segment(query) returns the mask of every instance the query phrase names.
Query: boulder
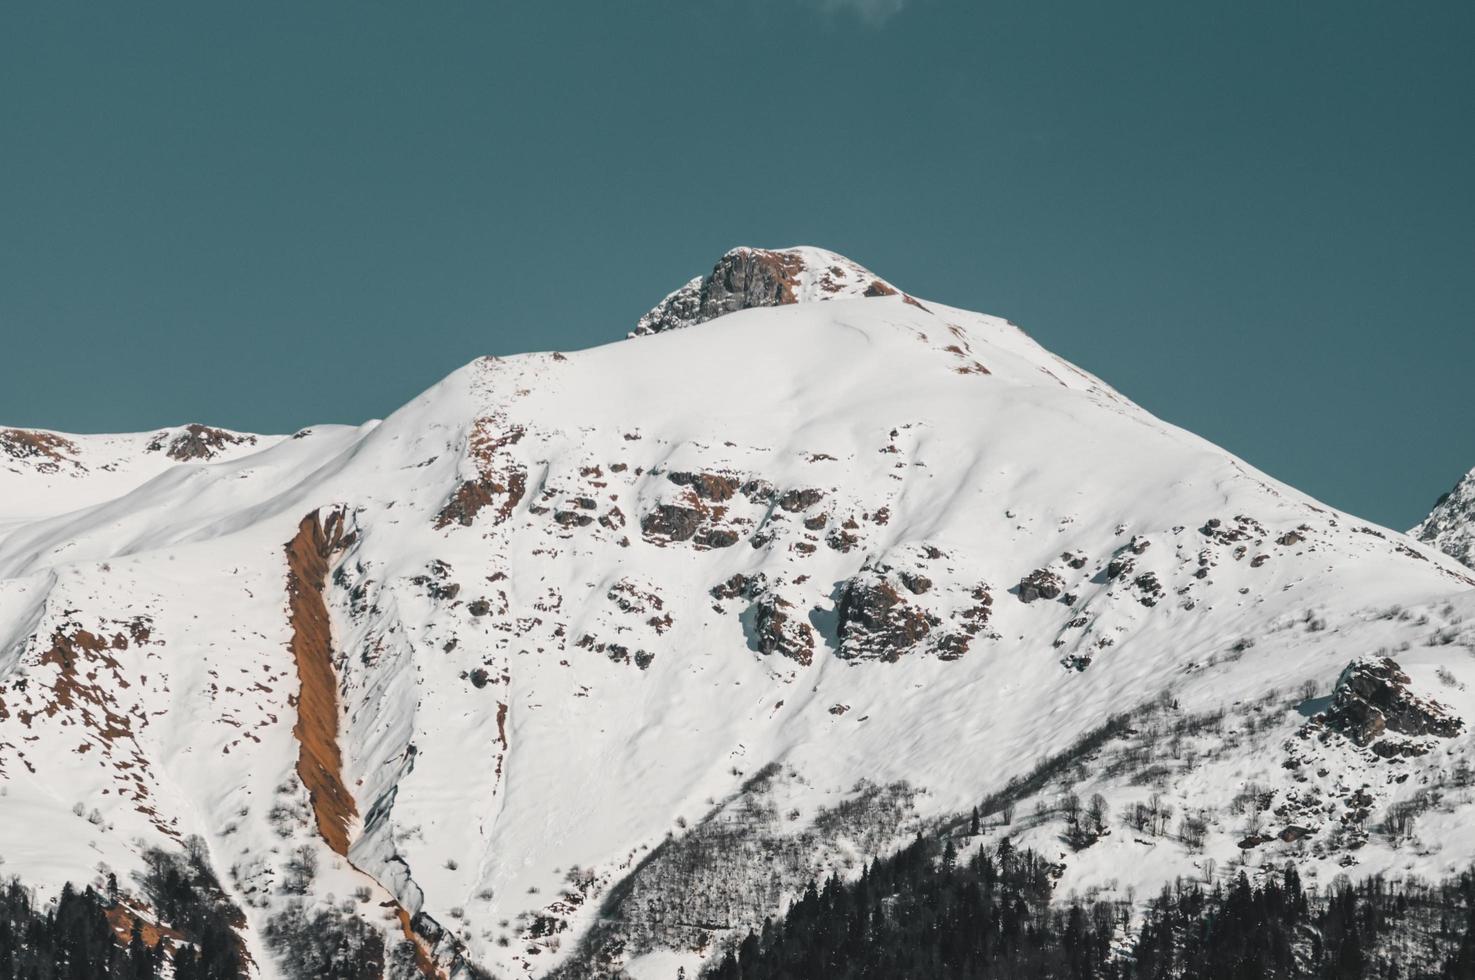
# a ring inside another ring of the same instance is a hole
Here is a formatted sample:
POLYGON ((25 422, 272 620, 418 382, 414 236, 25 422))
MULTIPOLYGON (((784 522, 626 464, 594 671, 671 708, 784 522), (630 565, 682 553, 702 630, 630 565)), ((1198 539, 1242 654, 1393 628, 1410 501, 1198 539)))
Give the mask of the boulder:
POLYGON ((839 603, 840 656, 847 659, 870 658, 893 662, 920 644, 938 623, 937 618, 908 600, 889 578, 890 568, 883 566, 868 566, 845 584, 839 603))
POLYGON ((670 541, 687 541, 696 534, 702 523, 703 515, 696 509, 676 504, 660 504, 652 512, 642 516, 641 525, 643 534, 648 538, 663 538, 670 541))
POLYGON ((754 601, 754 625, 755 641, 759 651, 765 655, 778 654, 806 666, 812 661, 814 646, 814 634, 811 626, 793 614, 794 608, 792 603, 772 591, 766 591, 754 601))
POLYGON ((1053 600, 1059 597, 1063 590, 1063 583, 1059 576, 1046 569, 1039 569, 1032 572, 1021 580, 1017 588, 1018 597, 1022 602, 1029 603, 1039 599, 1053 600))
MULTIPOLYGON (((1329 729, 1340 732, 1360 746, 1368 746, 1386 733, 1413 736, 1453 737, 1463 729, 1463 721, 1436 701, 1419 697, 1408 689, 1410 679, 1397 662, 1388 657, 1366 656, 1353 661, 1342 671, 1333 693, 1331 707, 1317 718, 1329 729)), ((1408 753, 1390 746, 1378 753, 1386 757, 1408 753)))

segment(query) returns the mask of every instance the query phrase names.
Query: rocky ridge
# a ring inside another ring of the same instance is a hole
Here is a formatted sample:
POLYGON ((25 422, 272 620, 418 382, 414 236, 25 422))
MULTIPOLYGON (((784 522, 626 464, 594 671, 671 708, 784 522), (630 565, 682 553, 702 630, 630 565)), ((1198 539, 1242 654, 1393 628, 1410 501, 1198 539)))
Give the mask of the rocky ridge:
POLYGON ((1468 473, 1449 491, 1441 496, 1425 520, 1409 531, 1410 535, 1441 550, 1470 567, 1475 567, 1475 469, 1468 473))

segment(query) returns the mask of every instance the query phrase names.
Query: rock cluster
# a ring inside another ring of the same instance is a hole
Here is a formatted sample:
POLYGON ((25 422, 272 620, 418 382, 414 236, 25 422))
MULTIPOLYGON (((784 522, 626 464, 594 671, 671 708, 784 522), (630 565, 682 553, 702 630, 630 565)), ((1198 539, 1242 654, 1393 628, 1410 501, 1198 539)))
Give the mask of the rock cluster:
POLYGON ((256 436, 242 435, 192 422, 170 440, 167 432, 158 433, 145 449, 151 452, 164 451, 168 457, 182 462, 211 459, 225 449, 239 445, 251 445, 257 442, 256 436))
POLYGON ((1317 719, 1326 728, 1343 734, 1359 746, 1371 746, 1380 755, 1422 754, 1423 749, 1404 740, 1386 740, 1384 735, 1452 737, 1460 732, 1464 722, 1436 701, 1419 697, 1408 689, 1410 678, 1392 658, 1369 656, 1355 660, 1341 673, 1333 693, 1331 706, 1317 719))
POLYGON ((938 618, 911 600, 910 596, 921 595, 930 587, 930 582, 924 578, 908 586, 903 581, 893 582, 893 569, 883 565, 864 567, 860 573, 845 584, 839 606, 840 656, 848 659, 867 658, 893 661, 922 642, 939 622, 938 618))
POLYGON ((1053 600, 1059 597, 1063 590, 1063 582, 1058 575, 1046 569, 1038 569, 1021 579, 1017 588, 1018 597, 1022 602, 1029 603, 1039 599, 1053 600))
POLYGON ((79 450, 75 443, 57 434, 41 431, 17 429, 0 429, 0 451, 15 459, 33 461, 42 472, 56 472, 61 462, 69 462, 76 466, 80 466, 75 457, 79 450))

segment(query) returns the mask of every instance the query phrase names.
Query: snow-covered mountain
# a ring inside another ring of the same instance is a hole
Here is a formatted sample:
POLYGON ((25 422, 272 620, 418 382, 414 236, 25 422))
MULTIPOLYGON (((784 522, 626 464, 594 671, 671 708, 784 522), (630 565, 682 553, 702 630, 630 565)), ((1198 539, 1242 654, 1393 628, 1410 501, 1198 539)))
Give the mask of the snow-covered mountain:
POLYGON ((140 871, 146 850, 197 837, 242 916, 240 932, 260 977, 295 975, 270 937, 311 909, 363 920, 404 946, 406 968, 433 975, 672 977, 786 904, 814 874, 857 872, 862 861, 981 811, 980 838, 1007 835, 1058 858, 1058 891, 1144 897, 1175 876, 1296 859, 1310 882, 1345 873, 1458 870, 1475 856, 1468 759, 1475 706, 1475 578, 1440 551, 1321 504, 1149 413, 1002 320, 911 297, 846 259, 815 249, 735 250, 642 318, 632 338, 590 350, 482 359, 464 367, 383 421, 263 438, 195 427, 130 437, 0 431, 0 869, 42 890, 140 871), (1079 801, 1100 794, 1103 819, 1081 818, 1079 801))
POLYGON ((1409 531, 1409 534, 1443 551, 1470 567, 1475 567, 1475 469, 1461 479, 1453 489, 1441 496, 1425 520, 1409 531))

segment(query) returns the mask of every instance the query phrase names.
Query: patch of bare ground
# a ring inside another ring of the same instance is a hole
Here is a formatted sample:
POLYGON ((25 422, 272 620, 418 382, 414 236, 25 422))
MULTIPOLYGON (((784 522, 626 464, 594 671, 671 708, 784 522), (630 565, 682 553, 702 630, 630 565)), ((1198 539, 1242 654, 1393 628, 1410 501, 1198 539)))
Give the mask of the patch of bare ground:
POLYGON ((165 943, 165 951, 171 951, 181 940, 188 941, 183 933, 166 925, 152 921, 144 912, 121 903, 106 908, 104 913, 120 947, 126 947, 130 941, 134 924, 138 923, 143 942, 152 949, 158 948, 161 942, 165 943))
MULTIPOLYGON (((13 714, 26 729, 48 724, 75 726, 80 734, 75 753, 96 758, 99 765, 109 770, 120 798, 127 799, 164 834, 178 840, 177 827, 160 817, 151 801, 149 762, 137 743, 136 734, 148 726, 148 716, 137 704, 126 705, 119 696, 141 681, 136 669, 124 666, 129 649, 138 650, 151 644, 151 623, 143 616, 130 621, 103 623, 95 633, 72 621, 57 627, 35 663, 37 668, 55 668, 50 674, 39 672, 0 686, 0 721, 13 714)), ((20 743, 0 743, 0 777, 11 754, 32 772, 36 770, 20 743)))
POLYGON ((526 494, 527 476, 525 469, 514 461, 506 450, 518 443, 525 433, 521 426, 504 427, 497 418, 481 418, 476 421, 469 440, 468 455, 476 464, 478 476, 460 484, 437 515, 434 527, 440 530, 451 525, 471 526, 480 512, 489 507, 494 507, 495 523, 507 520, 526 494))
POLYGON ((76 444, 62 436, 49 432, 13 429, 0 429, 0 450, 14 459, 29 462, 38 470, 44 472, 57 472, 63 463, 69 464, 75 468, 83 468, 76 458, 79 450, 76 444))
MULTIPOLYGON (((354 799, 342 779, 342 757, 338 744, 339 710, 329 614, 324 596, 332 559, 353 544, 354 532, 347 531, 344 511, 331 510, 325 522, 319 510, 303 518, 293 539, 287 544, 290 645, 299 676, 298 719, 293 732, 299 743, 297 773, 307 790, 320 836, 334 852, 348 860, 350 822, 358 816, 354 799)), ((426 978, 443 980, 445 973, 437 967, 426 940, 415 930, 411 913, 396 901, 392 905, 406 939, 414 946, 417 967, 426 978)))
POLYGON ((346 538, 342 511, 332 511, 324 525, 317 511, 302 520, 294 537, 287 545, 291 648, 299 676, 298 717, 293 732, 300 745, 297 773, 308 791, 320 834, 334 852, 346 857, 349 845, 348 826, 357 815, 356 805, 341 776, 342 762, 338 742, 339 717, 336 675, 333 666, 329 617, 323 595, 332 556, 352 542, 346 538))

